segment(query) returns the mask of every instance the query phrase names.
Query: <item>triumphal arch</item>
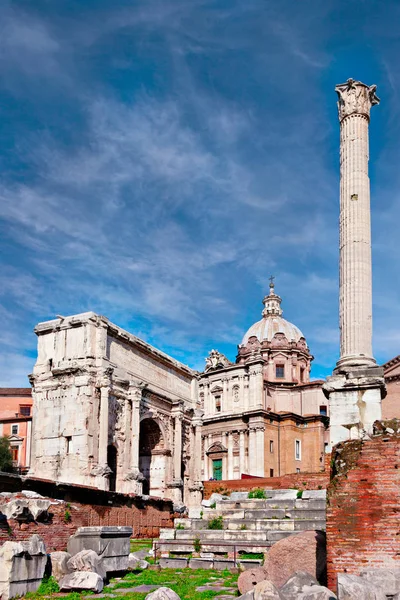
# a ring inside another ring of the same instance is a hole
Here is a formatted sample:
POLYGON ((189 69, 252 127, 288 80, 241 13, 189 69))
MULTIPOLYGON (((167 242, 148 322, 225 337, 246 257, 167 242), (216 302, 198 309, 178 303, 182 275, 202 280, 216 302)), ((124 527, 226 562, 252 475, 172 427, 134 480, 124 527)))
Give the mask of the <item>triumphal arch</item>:
POLYGON ((188 505, 198 503, 201 491, 201 439, 202 413, 195 401, 198 395, 196 374, 188 367, 110 322, 107 318, 90 312, 39 323, 35 329, 38 338, 38 355, 31 379, 34 401, 32 454, 30 476, 89 486, 124 493, 146 494, 171 498, 178 503, 183 501, 188 505))

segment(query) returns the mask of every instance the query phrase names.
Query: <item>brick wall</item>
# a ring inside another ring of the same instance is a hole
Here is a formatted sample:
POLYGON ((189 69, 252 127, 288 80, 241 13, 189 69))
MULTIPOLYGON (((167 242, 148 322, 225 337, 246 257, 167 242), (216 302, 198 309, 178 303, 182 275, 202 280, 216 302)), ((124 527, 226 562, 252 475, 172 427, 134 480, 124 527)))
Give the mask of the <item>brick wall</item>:
MULTIPOLYGON (((63 485, 58 485, 42 480, 27 479, 0 473, 0 491, 11 491, 18 494, 22 489, 36 491, 52 500, 52 504, 49 509, 50 517, 48 522, 39 522, 20 523, 14 520, 0 520, 0 544, 8 540, 24 540, 35 533, 43 537, 48 551, 62 550, 66 549, 68 539, 78 527, 85 526, 114 525, 127 525, 133 527, 133 537, 152 538, 158 538, 160 527, 173 527, 172 501, 155 498, 144 500, 140 497, 112 493, 79 486, 63 485), (70 521, 66 516, 67 510, 70 515, 70 521), (43 493, 47 490, 54 493, 43 493)), ((9 499, 0 497, 0 513, 2 504, 6 503, 9 499)))
POLYGON ((286 489, 290 488, 305 489, 326 489, 329 482, 329 470, 317 473, 305 473, 285 475, 281 477, 267 478, 252 478, 236 480, 210 481, 204 482, 204 498, 208 499, 213 492, 218 492, 229 493, 233 491, 249 491, 255 488, 276 489, 286 489))
POLYGON ((328 588, 335 590, 338 572, 358 574, 362 567, 400 567, 400 429, 399 422, 376 423, 375 437, 367 441, 355 440, 338 444, 334 449, 332 464, 332 477, 328 490, 327 523, 328 565, 328 588))

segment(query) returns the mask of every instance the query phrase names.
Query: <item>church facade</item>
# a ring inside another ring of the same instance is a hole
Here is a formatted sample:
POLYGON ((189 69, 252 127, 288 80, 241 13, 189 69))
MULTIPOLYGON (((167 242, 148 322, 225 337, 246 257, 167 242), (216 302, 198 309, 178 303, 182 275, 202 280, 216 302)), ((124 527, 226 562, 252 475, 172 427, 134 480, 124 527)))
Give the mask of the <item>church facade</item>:
POLYGON ((298 472, 317 472, 323 469, 325 449, 328 444, 328 406, 322 391, 322 381, 310 381, 311 363, 313 359, 301 330, 282 318, 281 299, 276 293, 271 281, 269 295, 264 298, 262 318, 247 331, 238 349, 236 363, 231 363, 225 356, 214 350, 209 355, 204 373, 199 376, 199 398, 204 412, 202 434, 202 467, 203 479, 239 479, 244 475, 271 477, 298 472))
POLYGON ((262 319, 248 330, 239 346, 236 362, 232 363, 217 351, 211 351, 203 373, 197 372, 115 325, 105 318, 90 312, 41 323, 35 328, 38 339, 38 357, 31 377, 33 400, 33 428, 30 476, 84 485, 112 491, 167 497, 190 506, 199 503, 203 481, 210 479, 236 479, 246 475, 269 477, 298 472, 315 472, 323 469, 329 410, 321 390, 322 382, 310 382, 311 354, 301 330, 282 318, 281 300, 271 283, 269 295, 265 297, 262 319))

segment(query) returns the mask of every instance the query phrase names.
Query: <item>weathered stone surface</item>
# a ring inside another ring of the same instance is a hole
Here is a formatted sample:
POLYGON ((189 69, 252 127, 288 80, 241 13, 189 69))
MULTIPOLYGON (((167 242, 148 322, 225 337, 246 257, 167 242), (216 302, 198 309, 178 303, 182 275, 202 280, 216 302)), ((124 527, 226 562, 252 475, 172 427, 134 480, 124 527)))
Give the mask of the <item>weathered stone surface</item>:
POLYGON ((30 519, 37 520, 38 517, 46 513, 51 503, 50 500, 38 498, 12 498, 9 502, 1 507, 1 511, 8 519, 21 520, 25 521, 30 519))
POLYGON ((67 564, 71 557, 70 553, 59 551, 50 553, 51 567, 51 573, 54 578, 59 582, 65 575, 70 573, 71 571, 67 564))
POLYGON ((385 593, 371 582, 355 575, 339 574, 338 577, 338 596, 339 600, 386 600, 386 596, 385 593))
POLYGON ((112 572, 125 570, 129 569, 130 538, 132 531, 132 527, 120 527, 107 526, 103 527, 82 527, 78 528, 74 535, 69 538, 68 545, 68 551, 72 556, 83 550, 92 550, 100 556, 102 564, 106 572, 112 572))
POLYGON ((96 573, 87 571, 79 572, 78 571, 64 576, 60 583, 60 587, 61 591, 72 591, 89 590, 99 594, 103 589, 103 580, 101 576, 96 573))
POLYGON ((284 596, 286 600, 297 600, 299 594, 302 590, 304 586, 309 586, 318 585, 318 582, 314 576, 304 571, 298 571, 292 575, 280 589, 284 596))
POLYGON ((389 569, 381 568, 383 569, 366 568, 361 570, 360 575, 363 579, 364 578, 378 587, 387 595, 395 595, 396 593, 400 593, 400 569, 389 569))
POLYGON ((323 532, 315 531, 306 531, 280 540, 273 545, 268 553, 266 563, 264 566, 267 570, 270 579, 279 589, 297 570, 305 571, 313 576, 322 583, 325 583, 326 573, 326 537, 323 532))
POLYGON ((248 492, 231 492, 229 499, 233 501, 239 501, 246 500, 248 497, 248 492))
POLYGON ((130 552, 128 562, 130 571, 131 570, 144 570, 148 568, 149 564, 148 562, 135 556, 132 552, 131 554, 130 552))
POLYGON ((254 600, 254 586, 252 589, 244 594, 243 594, 236 600, 254 600))
POLYGON ((33 592, 37 590, 44 575, 47 558, 46 550, 42 539, 37 535, 33 535, 27 542, 14 542, 6 541, 0 548, 0 595, 3 600, 7 600, 16 596, 23 596, 28 592, 33 592))
POLYGON ((67 566, 70 570, 70 572, 91 572, 96 573, 102 577, 102 579, 106 579, 106 572, 100 558, 95 551, 91 550, 82 550, 76 554, 68 560, 67 566))
POLYGON ((160 587, 146 596, 145 600, 180 600, 180 597, 174 591, 167 587, 160 587))
POLYGON ((270 580, 260 581, 255 587, 254 590, 254 600, 285 600, 284 596, 280 592, 270 580))
MULTIPOLYGON (((337 596, 327 588, 323 586, 315 585, 310 586, 304 585, 302 592, 295 598, 298 600, 337 600, 337 596)), ((291 597, 284 596, 285 600, 291 597)))
POLYGON ((252 590, 258 583, 267 579, 268 575, 268 571, 263 567, 257 567, 248 569, 241 573, 238 579, 238 589, 242 595, 252 590))
POLYGON ((214 492, 215 493, 212 493, 209 499, 202 500, 202 506, 205 507, 209 508, 215 503, 228 498, 227 496, 224 496, 218 493, 214 492))

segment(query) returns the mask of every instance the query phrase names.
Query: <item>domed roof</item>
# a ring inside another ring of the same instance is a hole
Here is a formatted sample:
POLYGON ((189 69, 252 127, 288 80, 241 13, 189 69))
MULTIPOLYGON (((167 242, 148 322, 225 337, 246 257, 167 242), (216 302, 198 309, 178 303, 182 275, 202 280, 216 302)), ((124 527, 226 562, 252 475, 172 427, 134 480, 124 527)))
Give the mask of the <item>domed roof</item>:
POLYGON ((276 333, 283 333, 289 342, 293 341, 297 342, 302 338, 304 338, 303 334, 298 327, 282 318, 281 299, 274 291, 274 287, 273 278, 271 278, 270 289, 269 295, 265 297, 263 301, 264 307, 262 319, 251 326, 242 339, 242 345, 246 345, 250 337, 255 336, 261 342, 265 340, 271 342, 276 333))
POLYGON ((246 345, 250 337, 255 336, 261 342, 264 340, 271 341, 276 333, 283 333, 289 342, 293 340, 297 342, 304 336, 298 327, 279 316, 268 316, 263 318, 251 326, 242 339, 242 344, 246 345))

